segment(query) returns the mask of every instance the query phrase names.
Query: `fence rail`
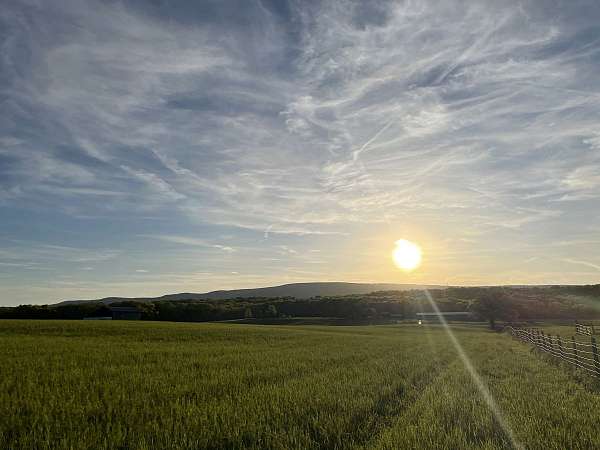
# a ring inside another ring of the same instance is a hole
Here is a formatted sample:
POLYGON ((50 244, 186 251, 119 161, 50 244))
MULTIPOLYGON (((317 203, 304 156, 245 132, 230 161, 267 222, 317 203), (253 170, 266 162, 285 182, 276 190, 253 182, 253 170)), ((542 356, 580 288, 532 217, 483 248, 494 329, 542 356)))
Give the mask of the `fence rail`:
POLYGON ((545 334, 542 330, 530 328, 514 328, 509 326, 505 328, 513 337, 533 345, 542 351, 547 353, 572 365, 587 372, 593 376, 600 378, 600 366, 599 347, 594 336, 590 334, 590 344, 577 341, 573 335, 569 340, 562 337, 545 334))
POLYGON ((584 335, 593 336, 595 333, 594 325, 592 324, 588 325, 586 324, 576 323, 576 333, 584 335))

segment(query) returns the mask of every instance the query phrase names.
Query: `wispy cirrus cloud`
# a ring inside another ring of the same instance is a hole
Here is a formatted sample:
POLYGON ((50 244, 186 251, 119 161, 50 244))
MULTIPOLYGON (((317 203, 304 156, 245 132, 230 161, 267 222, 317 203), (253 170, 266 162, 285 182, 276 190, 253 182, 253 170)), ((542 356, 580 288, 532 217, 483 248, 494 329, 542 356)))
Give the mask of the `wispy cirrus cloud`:
POLYGON ((567 258, 563 261, 573 264, 581 265, 592 268, 596 270, 600 271, 600 264, 596 264, 586 261, 576 260, 568 258, 567 258))
POLYGON ((166 243, 218 249, 225 255, 247 244, 248 235, 265 242, 255 255, 269 259, 277 255, 281 245, 301 249, 317 243, 337 249, 365 245, 363 236, 410 228, 471 241, 460 245, 499 247, 520 238, 548 247, 570 235, 594 241, 598 236, 599 220, 592 207, 600 195, 598 122, 600 118, 600 83, 597 79, 600 6, 584 2, 436 2, 425 0, 363 2, 346 0, 311 2, 202 2, 177 9, 135 1, 128 4, 70 0, 48 3, 18 0, 0 10, 1 41, 0 74, 0 208, 50 216, 55 229, 72 229, 74 235, 91 226, 95 238, 111 240, 106 221, 122 220, 119 232, 127 236, 152 235, 166 243), (235 235, 225 245, 218 236, 225 232, 235 235))
POLYGON ((194 238, 190 237, 173 235, 148 235, 143 237, 152 238, 171 243, 179 244, 187 246, 194 246, 198 247, 211 248, 221 250, 229 253, 237 251, 235 248, 221 244, 208 242, 207 240, 194 238))
MULTIPOLYGON (((573 87, 577 71, 593 50, 587 41, 579 42, 568 24, 548 26, 520 8, 499 8, 487 3, 458 8, 421 2, 385 3, 366 13, 353 2, 324 2, 317 7, 291 6, 300 24, 297 34, 298 56, 288 60, 290 72, 280 74, 275 67, 289 42, 259 47, 286 32, 268 9, 250 10, 254 21, 271 25, 252 36, 254 54, 243 58, 235 34, 231 43, 212 39, 211 25, 170 27, 136 9, 97 4, 52 11, 88 26, 92 33, 82 37, 80 28, 62 30, 64 37, 43 45, 31 38, 25 43, 40 54, 31 64, 47 68, 46 84, 32 76, 20 82, 27 84, 30 103, 41 97, 45 111, 32 111, 57 124, 64 134, 56 144, 73 145, 71 153, 59 148, 49 152, 35 152, 39 172, 53 181, 35 180, 29 185, 59 195, 101 196, 114 191, 101 185, 109 181, 133 193, 112 203, 125 207, 157 207, 178 202, 183 214, 198 207, 205 209, 204 220, 220 223, 219 218, 231 216, 230 222, 262 227, 280 219, 303 227, 309 220, 338 224, 369 219, 385 210, 387 219, 397 217, 397 210, 415 209, 441 195, 461 205, 479 209, 482 199, 455 191, 480 184, 471 174, 482 171, 496 183, 487 183, 498 197, 519 198, 510 183, 518 172, 528 171, 530 195, 547 187, 549 169, 563 187, 555 195, 569 199, 579 169, 575 155, 559 167, 550 167, 531 150, 545 143, 564 144, 566 138, 580 136, 586 142, 595 142, 582 131, 583 110, 597 115, 597 102, 573 87), (252 59, 270 56, 266 72, 254 73, 252 59), (560 47, 572 37, 575 50, 565 54, 560 47), (255 218, 246 206, 256 205, 255 218), (552 127, 553 120, 561 120, 561 127, 552 127)), ((24 28, 36 29, 36 11, 25 8, 30 15, 6 15, 24 28)), ((9 50, 6 58, 12 68, 19 64, 9 50)))

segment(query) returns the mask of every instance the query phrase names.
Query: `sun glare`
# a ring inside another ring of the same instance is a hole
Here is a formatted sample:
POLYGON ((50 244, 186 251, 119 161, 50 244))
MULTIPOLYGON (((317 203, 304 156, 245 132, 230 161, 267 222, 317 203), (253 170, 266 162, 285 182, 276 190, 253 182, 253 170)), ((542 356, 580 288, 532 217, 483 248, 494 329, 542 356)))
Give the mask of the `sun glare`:
POLYGON ((397 267, 407 272, 416 269, 420 264, 422 259, 422 255, 420 247, 414 243, 404 239, 401 239, 395 242, 395 248, 392 254, 393 260, 397 267))

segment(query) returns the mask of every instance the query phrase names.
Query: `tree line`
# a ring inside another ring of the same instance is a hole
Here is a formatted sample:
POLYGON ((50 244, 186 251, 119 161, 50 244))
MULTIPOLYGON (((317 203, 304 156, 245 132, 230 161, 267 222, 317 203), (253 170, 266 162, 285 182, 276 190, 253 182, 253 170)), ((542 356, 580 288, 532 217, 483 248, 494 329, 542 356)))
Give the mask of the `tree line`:
MULTIPOLYGON (((417 312, 434 312, 422 290, 407 291, 380 291, 365 295, 356 295, 333 297, 316 297, 308 299, 299 299, 291 297, 265 298, 237 298, 225 300, 164 300, 148 302, 126 301, 106 305, 100 302, 85 302, 60 305, 24 305, 0 308, 0 319, 79 319, 111 316, 111 306, 134 306, 141 314, 142 320, 203 322, 208 321, 305 317, 341 318, 351 322, 386 322, 414 318, 417 312)), ((600 318, 600 285, 586 286, 512 287, 453 287, 428 291, 441 311, 471 311, 474 320, 487 320, 493 328, 497 322, 513 322, 543 319, 567 320, 600 318)))

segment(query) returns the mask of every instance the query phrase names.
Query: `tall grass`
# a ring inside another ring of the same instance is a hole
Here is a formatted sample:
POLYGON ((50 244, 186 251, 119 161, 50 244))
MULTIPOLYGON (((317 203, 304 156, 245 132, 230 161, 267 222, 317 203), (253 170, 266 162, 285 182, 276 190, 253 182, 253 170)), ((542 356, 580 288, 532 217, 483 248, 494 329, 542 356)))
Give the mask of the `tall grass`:
MULTIPOLYGON (((266 326, 180 323, 0 321, 0 448, 15 449, 192 449, 249 448, 262 449, 313 448, 509 448, 509 442, 480 397, 442 329, 435 326, 328 327, 324 326, 266 326)), ((471 327, 457 327, 454 331, 475 364, 521 443, 528 448, 600 448, 600 396, 596 387, 576 381, 568 371, 531 352, 529 347, 502 335, 471 327)))

